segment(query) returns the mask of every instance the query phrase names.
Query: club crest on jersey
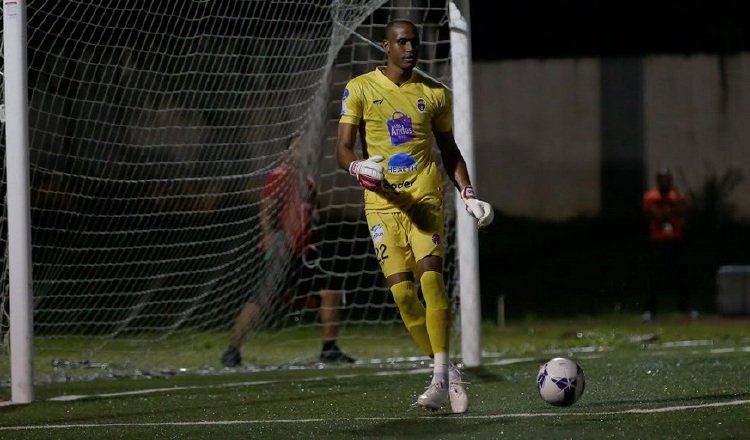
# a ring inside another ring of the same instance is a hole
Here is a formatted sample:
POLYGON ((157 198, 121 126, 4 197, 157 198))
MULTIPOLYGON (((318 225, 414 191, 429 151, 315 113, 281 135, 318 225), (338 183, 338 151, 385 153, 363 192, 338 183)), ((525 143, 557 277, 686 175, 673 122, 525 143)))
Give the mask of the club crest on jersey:
POLYGON ((413 140, 415 136, 413 125, 411 118, 404 113, 399 111, 393 112, 391 119, 386 120, 392 145, 399 146, 413 140))
POLYGON ((439 235, 437 234, 433 234, 432 237, 432 241, 435 246, 440 245, 441 239, 439 235))
POLYGON ((426 106, 427 108, 426 102, 423 98, 419 98, 417 101, 417 108, 420 113, 424 113, 426 110, 426 106))
POLYGON ((382 224, 375 224, 377 225, 373 225, 370 229, 370 233, 372 238, 373 243, 376 244, 381 241, 384 237, 384 230, 382 224))
POLYGON ((401 152, 394 155, 389 158, 388 162, 387 171, 390 173, 397 174, 417 171, 418 167, 417 163, 413 156, 407 153, 401 152))

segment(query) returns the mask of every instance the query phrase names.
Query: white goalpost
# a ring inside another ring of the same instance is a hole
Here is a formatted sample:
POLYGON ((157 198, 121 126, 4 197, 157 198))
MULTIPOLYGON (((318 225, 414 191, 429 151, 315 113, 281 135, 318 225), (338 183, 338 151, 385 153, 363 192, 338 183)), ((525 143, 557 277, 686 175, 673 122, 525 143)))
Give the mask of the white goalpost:
MULTIPOLYGON (((463 201, 456 197, 456 236, 457 253, 462 275, 459 280, 462 355, 464 364, 470 367, 480 366, 481 362, 481 307, 479 283, 478 234, 474 221, 464 211, 463 201)), ((448 2, 449 14, 452 67, 452 77, 467 79, 453 82, 454 110, 454 133, 468 167, 472 181, 477 182, 473 146, 471 68, 471 46, 469 20, 469 0, 461 2, 448 2)))
MULTIPOLYGON (((14 404, 34 401, 34 382, 164 371, 220 369, 219 359, 235 316, 249 294, 257 290, 264 267, 259 246, 260 193, 267 175, 287 158, 286 139, 293 133, 306 132, 306 168, 318 183, 320 247, 325 250, 315 262, 324 270, 347 275, 339 343, 362 361, 371 364, 421 356, 402 324, 375 259, 362 209, 362 190, 350 176, 335 165, 334 146, 343 87, 350 78, 385 63, 380 44, 387 21, 401 16, 417 23, 422 39, 420 70, 450 87, 454 95, 454 131, 472 173, 475 169, 471 123, 470 38, 467 1, 431 0, 238 0, 222 2, 195 0, 138 1, 21 0, 5 4, 3 26, 4 135, 4 268, 0 322, 6 356, 0 356, 0 376, 10 384, 14 404), (408 349, 393 349, 393 339, 406 340, 408 349)), ((444 267, 455 314, 451 356, 469 366, 481 365, 481 321, 476 227, 454 191, 446 191, 448 253, 444 267)), ((318 353, 320 341, 319 303, 299 298, 263 319, 270 324, 248 338, 247 363, 259 366, 307 365, 318 353)))
POLYGON ((8 262, 2 266, 8 269, 7 290, 3 285, 3 295, 8 292, 8 306, 11 311, 7 328, 10 336, 11 401, 23 404, 34 401, 33 374, 33 327, 31 236, 29 189, 29 167, 26 59, 26 11, 22 2, 6 3, 3 12, 3 61, 4 97, 3 101, 5 116, 4 126, 5 138, 5 205, 3 211, 7 213, 6 224, 7 237, 6 241, 7 251, 3 253, 8 262))

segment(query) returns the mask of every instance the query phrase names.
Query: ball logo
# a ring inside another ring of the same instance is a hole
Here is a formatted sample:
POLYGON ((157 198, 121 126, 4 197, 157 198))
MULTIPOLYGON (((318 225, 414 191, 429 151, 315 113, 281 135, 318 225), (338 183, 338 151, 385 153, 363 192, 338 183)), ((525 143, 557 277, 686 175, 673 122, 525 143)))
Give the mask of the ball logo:
POLYGON ((387 171, 390 173, 397 174, 417 171, 418 169, 417 163, 413 156, 409 154, 402 152, 390 157, 388 161, 387 171))
POLYGON ((370 232, 372 239, 373 243, 376 244, 381 241, 384 237, 384 230, 382 224, 376 224, 371 227, 370 232))
POLYGON ((417 108, 420 113, 424 113, 426 110, 426 102, 423 98, 419 98, 417 101, 417 108))

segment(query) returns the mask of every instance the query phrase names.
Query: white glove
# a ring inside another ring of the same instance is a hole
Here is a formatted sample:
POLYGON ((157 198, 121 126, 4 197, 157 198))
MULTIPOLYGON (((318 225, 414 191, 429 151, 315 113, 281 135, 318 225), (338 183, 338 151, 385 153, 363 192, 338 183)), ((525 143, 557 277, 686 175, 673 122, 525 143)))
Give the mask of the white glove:
POLYGON ((477 226, 481 228, 490 224, 494 218, 494 211, 492 207, 489 203, 480 200, 475 197, 474 189, 471 185, 467 185, 460 194, 465 204, 468 213, 477 220, 477 226))
POLYGON ((357 178, 361 186, 366 189, 372 191, 376 191, 379 187, 384 177, 383 170, 383 166, 378 163, 384 160, 384 156, 379 155, 366 159, 353 161, 349 167, 349 173, 357 178))

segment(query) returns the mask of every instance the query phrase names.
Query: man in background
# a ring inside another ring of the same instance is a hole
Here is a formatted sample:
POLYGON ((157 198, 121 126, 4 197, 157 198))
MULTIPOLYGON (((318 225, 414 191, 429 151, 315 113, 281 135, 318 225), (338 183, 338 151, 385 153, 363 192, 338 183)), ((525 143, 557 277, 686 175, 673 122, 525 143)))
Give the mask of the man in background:
POLYGON ((320 363, 355 362, 353 358, 341 351, 337 344, 340 321, 340 309, 344 277, 315 275, 320 267, 305 262, 317 260, 318 250, 314 244, 314 220, 317 201, 317 190, 315 180, 304 171, 302 140, 301 136, 293 136, 289 142, 288 160, 269 175, 261 193, 260 221, 261 231, 260 251, 262 252, 265 266, 259 287, 243 306, 236 318, 229 339, 229 345, 220 359, 224 367, 236 367, 242 365, 241 347, 247 334, 264 326, 277 317, 276 310, 285 303, 301 297, 306 298, 309 304, 311 295, 318 294, 320 311, 319 315, 322 328, 322 345, 319 359, 320 363))
POLYGON ((647 309, 642 316, 644 321, 652 320, 660 305, 659 296, 666 293, 676 300, 676 304, 680 312, 689 314, 689 297, 686 289, 684 248, 685 244, 685 215, 687 206, 686 197, 674 186, 673 175, 668 168, 660 168, 657 173, 655 179, 656 186, 645 193, 643 199, 643 208, 648 224, 648 268, 649 272, 648 285, 647 309))

